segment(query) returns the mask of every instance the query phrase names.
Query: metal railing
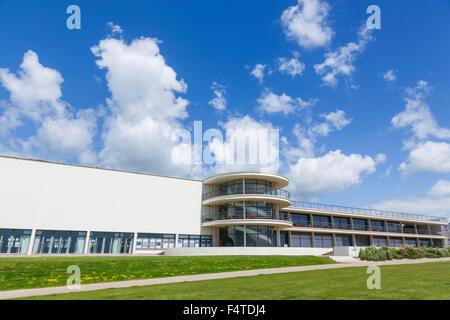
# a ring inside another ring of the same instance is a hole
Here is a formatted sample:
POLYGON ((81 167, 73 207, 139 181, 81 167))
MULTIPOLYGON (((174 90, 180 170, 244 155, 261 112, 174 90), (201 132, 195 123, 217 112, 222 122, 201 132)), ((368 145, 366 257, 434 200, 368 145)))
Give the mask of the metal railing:
POLYGON ((333 205, 299 201, 292 201, 291 207, 296 208, 314 209, 319 210, 329 211, 343 213, 348 213, 379 217, 390 218, 404 219, 413 220, 426 221, 448 223, 448 219, 443 217, 406 213, 373 209, 362 208, 333 205))
POLYGON ((289 199, 290 199, 290 193, 283 189, 252 189, 245 189, 245 193, 243 188, 234 188, 236 189, 224 190, 215 190, 202 194, 202 200, 206 200, 213 197, 217 197, 227 195, 275 195, 289 199))
POLYGON ((244 215, 231 215, 211 216, 203 216, 202 218, 202 222, 206 222, 222 220, 243 219, 261 219, 276 220, 291 221, 285 218, 281 217, 280 216, 277 220, 275 213, 271 215, 246 215, 244 218, 244 215))

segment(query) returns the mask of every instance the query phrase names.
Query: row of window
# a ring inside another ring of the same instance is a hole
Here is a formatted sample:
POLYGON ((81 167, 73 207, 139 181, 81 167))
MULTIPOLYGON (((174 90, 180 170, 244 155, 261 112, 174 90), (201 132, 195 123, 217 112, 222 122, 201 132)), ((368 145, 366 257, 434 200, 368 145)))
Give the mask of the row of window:
MULTIPOLYGON (((379 231, 398 232, 402 232, 401 224, 397 222, 388 222, 384 226, 384 221, 376 220, 371 220, 369 225, 369 220, 354 218, 352 220, 353 224, 351 224, 350 218, 342 217, 333 217, 333 225, 332 225, 330 216, 316 215, 312 215, 312 221, 310 221, 310 216, 306 214, 302 214, 290 213, 292 222, 295 226, 320 228, 324 227, 341 229, 368 230, 379 231)), ((422 234, 430 234, 429 230, 422 226, 417 226, 417 233, 422 234)), ((416 233, 414 226, 410 226, 406 225, 403 229, 403 232, 408 233, 416 233)), ((287 213, 282 212, 285 217, 287 213)))
MULTIPOLYGON (((272 190, 272 183, 268 181, 259 180, 253 179, 245 179, 245 194, 264 194, 272 190)), ((244 193, 243 182, 242 178, 237 180, 229 181, 225 183, 219 185, 219 192, 221 195, 230 194, 240 194, 244 193)))
MULTIPOLYGON (((336 246, 370 246, 370 236, 363 236, 355 235, 355 244, 353 244, 352 235, 335 235, 336 246)), ((311 233, 307 233, 291 232, 291 247, 313 247, 312 237, 311 233)), ((314 247, 325 248, 332 248, 333 246, 332 234, 314 234, 314 247)), ((390 247, 414 246, 418 245, 416 239, 405 238, 405 244, 403 244, 402 238, 398 238, 390 237, 390 247)), ((388 246, 387 237, 373 237, 373 245, 377 247, 384 247, 388 246)), ((289 233, 284 231, 280 233, 281 246, 289 245, 289 233)), ((430 239, 419 239, 420 246, 429 247, 433 245, 430 239)), ((434 245, 441 246, 441 242, 437 240, 434 245)))
MULTIPOLYGON (((86 238, 87 232, 77 231, 43 230, 37 230, 34 240, 32 254, 83 254, 86 242, 86 238)), ((134 237, 134 233, 106 232, 96 232, 90 232, 88 247, 88 253, 95 254, 130 254, 132 250, 134 237)), ((7 254, 26 254, 29 246, 31 234, 31 230, 0 229, 0 253, 7 254)), ((175 234, 162 234, 138 233, 136 245, 136 249, 162 249, 175 247, 175 234)), ((179 235, 177 247, 208 247, 212 246, 212 239, 210 235, 179 235)))
MULTIPOLYGON (((266 202, 254 202, 250 201, 245 203, 245 216, 250 218, 259 216, 272 217, 274 213, 273 208, 273 204, 266 202)), ((219 206, 219 219, 225 219, 229 217, 237 217, 244 218, 244 202, 231 202, 226 204, 219 206)))

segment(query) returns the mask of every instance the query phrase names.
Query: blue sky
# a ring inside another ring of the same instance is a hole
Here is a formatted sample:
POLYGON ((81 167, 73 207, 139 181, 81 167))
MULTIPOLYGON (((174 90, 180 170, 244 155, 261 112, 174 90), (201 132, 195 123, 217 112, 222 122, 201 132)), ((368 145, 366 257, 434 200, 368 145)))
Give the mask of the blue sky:
POLYGON ((296 198, 354 206, 368 206, 392 210, 421 212, 438 215, 450 215, 450 77, 450 2, 442 0, 428 1, 328 1, 322 0, 254 1, 77 1, 0 1, 0 37, 4 40, 0 56, 0 153, 25 157, 197 178, 227 170, 236 171, 250 168, 243 166, 207 166, 177 165, 170 162, 170 133, 178 129, 192 131, 193 121, 203 121, 203 128, 276 128, 280 130, 280 165, 277 171, 291 178, 291 190, 296 198), (374 3, 381 8, 381 29, 364 32, 367 18, 366 8, 374 3), (66 9, 73 3, 81 8, 81 30, 68 30, 66 9), (258 64, 264 66, 261 78, 255 76, 258 64))

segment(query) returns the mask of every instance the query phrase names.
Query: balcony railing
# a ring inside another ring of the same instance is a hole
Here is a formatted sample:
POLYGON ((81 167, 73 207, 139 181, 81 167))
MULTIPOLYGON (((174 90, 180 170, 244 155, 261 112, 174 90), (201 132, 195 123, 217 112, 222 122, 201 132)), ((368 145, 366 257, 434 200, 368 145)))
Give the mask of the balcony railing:
POLYGON ((337 212, 342 213, 348 213, 379 217, 403 219, 435 222, 448 223, 448 219, 443 217, 406 213, 373 209, 359 208, 325 204, 316 203, 299 201, 292 201, 291 207, 298 208, 313 209, 329 211, 337 212))
POLYGON ((202 200, 206 200, 213 197, 217 197, 227 195, 275 195, 289 199, 290 199, 290 193, 283 189, 246 189, 244 193, 244 188, 232 188, 225 190, 216 190, 205 193, 202 196, 202 200))
POLYGON ((425 229, 418 228, 416 233, 414 229, 409 228, 393 227, 370 226, 354 225, 342 223, 333 224, 324 222, 298 221, 294 221, 290 218, 283 214, 279 214, 279 217, 277 219, 275 213, 271 215, 248 215, 244 216, 244 214, 228 215, 202 216, 202 222, 206 222, 222 220, 241 219, 263 219, 282 220, 292 222, 292 227, 313 228, 358 231, 381 232, 400 233, 415 234, 436 235, 440 234, 434 234, 425 229))
POLYGON ((254 214, 256 215, 246 215, 244 218, 244 215, 231 215, 211 216, 203 216, 202 218, 202 222, 206 222, 222 220, 243 219, 254 219, 275 220, 282 220, 289 221, 289 220, 282 217, 281 216, 277 219, 275 215, 276 214, 268 215, 260 215, 254 214))

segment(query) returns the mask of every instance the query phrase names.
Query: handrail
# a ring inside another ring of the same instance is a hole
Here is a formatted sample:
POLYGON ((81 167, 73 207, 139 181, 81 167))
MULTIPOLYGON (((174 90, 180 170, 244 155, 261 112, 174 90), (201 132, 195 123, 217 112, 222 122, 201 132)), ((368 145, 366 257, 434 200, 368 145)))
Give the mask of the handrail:
POLYGON ((309 202, 299 201, 291 201, 291 207, 296 208, 301 208, 323 210, 344 213, 350 213, 371 216, 386 217, 402 219, 409 219, 416 220, 437 222, 448 223, 448 219, 443 217, 406 213, 391 211, 386 211, 375 209, 362 208, 341 206, 309 202))
POLYGON ((255 189, 257 190, 247 190, 246 188, 245 193, 243 189, 244 188, 235 188, 228 191, 218 190, 214 190, 203 194, 202 196, 202 200, 206 200, 213 197, 217 197, 227 195, 275 195, 290 199, 290 193, 287 191, 283 189, 265 189, 262 191, 255 189))

